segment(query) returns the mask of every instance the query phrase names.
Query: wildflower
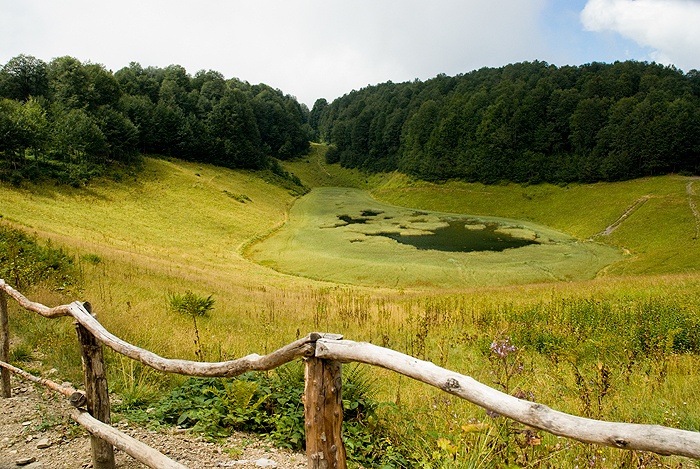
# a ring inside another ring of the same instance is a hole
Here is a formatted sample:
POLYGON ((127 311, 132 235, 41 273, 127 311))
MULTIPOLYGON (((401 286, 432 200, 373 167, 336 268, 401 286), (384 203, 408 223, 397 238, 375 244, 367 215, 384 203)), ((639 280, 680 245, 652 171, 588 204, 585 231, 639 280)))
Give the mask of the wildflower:
POLYGON ((503 339, 494 340, 490 346, 490 351, 500 358, 506 358, 509 354, 517 352, 517 347, 510 342, 510 337, 506 337, 503 339))

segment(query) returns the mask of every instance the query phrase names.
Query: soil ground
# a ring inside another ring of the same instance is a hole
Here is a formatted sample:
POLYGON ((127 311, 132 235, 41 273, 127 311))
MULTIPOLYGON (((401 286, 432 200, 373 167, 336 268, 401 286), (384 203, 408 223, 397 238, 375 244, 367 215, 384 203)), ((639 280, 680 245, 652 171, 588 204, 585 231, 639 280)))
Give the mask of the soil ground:
MULTIPOLYGON (((13 397, 6 399, 0 398, 0 469, 20 468, 71 469, 92 467, 90 452, 90 441, 88 433, 68 417, 69 405, 67 400, 53 393, 36 388, 33 384, 17 380, 13 377, 13 397), (17 464, 25 457, 35 461, 22 466, 17 464), (40 449, 47 442, 42 440, 48 440, 49 447, 40 449)), ((172 459, 193 469, 229 467, 243 468, 268 467, 283 469, 294 469, 307 467, 306 455, 275 448, 257 436, 239 433, 220 443, 208 442, 199 435, 173 429, 157 432, 123 422, 114 425, 121 431, 158 450, 172 459)), ((145 467, 123 452, 115 449, 116 467, 123 469, 140 469, 145 467)))

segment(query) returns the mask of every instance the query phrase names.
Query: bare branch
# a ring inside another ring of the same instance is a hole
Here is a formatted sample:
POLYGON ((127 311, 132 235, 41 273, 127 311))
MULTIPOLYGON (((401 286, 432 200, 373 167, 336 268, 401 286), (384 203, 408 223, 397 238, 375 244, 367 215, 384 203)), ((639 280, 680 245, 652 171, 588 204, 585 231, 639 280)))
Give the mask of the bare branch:
POLYGON ((125 452, 135 459, 151 468, 158 469, 187 469, 187 467, 169 458, 158 451, 102 422, 94 418, 86 411, 79 409, 74 409, 69 413, 72 418, 83 426, 93 435, 107 442, 125 452))
POLYGON ((494 389, 466 376, 439 367, 430 362, 420 360, 392 350, 366 343, 320 339, 316 346, 316 357, 347 362, 358 362, 379 366, 418 380, 522 423, 551 433, 580 441, 624 449, 649 451, 664 455, 680 455, 700 460, 700 433, 653 425, 631 424, 601 421, 574 416, 554 410, 542 404, 519 399, 494 389))
POLYGON ((85 393, 69 386, 63 386, 51 380, 35 376, 6 362, 0 361, 0 367, 1 367, 27 380, 46 387, 52 390, 60 393, 69 398, 72 405, 76 407, 84 406, 86 402, 85 393))
POLYGON ((202 362, 164 358, 147 350, 135 346, 122 340, 110 333, 87 311, 80 302, 75 302, 69 305, 70 314, 104 344, 119 353, 160 371, 176 373, 192 376, 209 377, 231 377, 250 371, 263 371, 272 369, 298 358, 306 356, 312 356, 314 352, 314 340, 311 335, 291 343, 274 352, 264 356, 253 354, 235 360, 223 362, 202 362))
POLYGON ((69 305, 63 305, 52 308, 50 308, 42 304, 30 301, 23 295, 10 286, 2 279, 0 279, 0 289, 4 290, 7 294, 13 298, 24 308, 37 313, 45 317, 50 318, 68 316, 71 314, 69 310, 69 305))

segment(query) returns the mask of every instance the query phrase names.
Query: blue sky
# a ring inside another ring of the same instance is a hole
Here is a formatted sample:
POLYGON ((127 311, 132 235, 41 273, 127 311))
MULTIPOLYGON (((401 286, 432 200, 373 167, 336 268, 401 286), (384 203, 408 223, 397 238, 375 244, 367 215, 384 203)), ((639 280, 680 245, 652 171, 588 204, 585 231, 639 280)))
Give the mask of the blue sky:
POLYGON ((650 60, 651 48, 643 47, 634 41, 612 31, 593 32, 585 30, 581 20, 581 13, 587 4, 587 0, 565 0, 563 1, 549 1, 543 11, 541 17, 541 31, 546 36, 550 49, 551 58, 549 62, 558 65, 580 65, 594 61, 605 62, 613 62, 617 60, 650 60))
POLYGON ((162 67, 175 63, 183 66, 192 74, 201 69, 210 69, 254 83, 263 82, 295 96, 310 106, 319 96, 331 100, 354 89, 381 82, 431 78, 439 73, 454 75, 487 66, 496 67, 515 62, 541 60, 557 65, 577 65, 594 61, 609 62, 632 59, 672 64, 685 71, 700 68, 700 0, 204 0, 65 0, 50 2, 43 0, 0 0, 0 64, 23 52, 47 61, 66 54, 86 62, 101 63, 114 72, 132 62, 162 67))

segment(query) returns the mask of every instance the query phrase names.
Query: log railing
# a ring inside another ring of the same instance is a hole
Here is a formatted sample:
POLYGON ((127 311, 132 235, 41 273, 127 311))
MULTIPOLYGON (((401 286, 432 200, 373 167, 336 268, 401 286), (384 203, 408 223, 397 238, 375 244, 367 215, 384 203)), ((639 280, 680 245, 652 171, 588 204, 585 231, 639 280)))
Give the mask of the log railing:
MULTIPOLYGON (((609 422, 579 417, 554 410, 542 404, 519 399, 485 385, 468 377, 401 353, 371 344, 344 340, 340 335, 313 333, 265 356, 254 354, 232 361, 208 363, 164 358, 128 343, 108 332, 90 312, 89 304, 77 302, 52 308, 30 301, 0 279, 0 322, 3 326, 0 353, 4 397, 9 397, 9 371, 27 378, 27 374, 7 364, 9 344, 7 322, 6 293, 24 308, 47 317, 73 316, 79 331, 85 371, 88 413, 77 409, 70 414, 93 435, 93 464, 96 469, 113 468, 115 463, 107 457, 97 461, 96 445, 115 445, 149 467, 160 468, 184 468, 168 458, 110 427, 108 411, 100 417, 96 409, 109 405, 104 381, 104 393, 89 391, 97 386, 89 380, 104 380, 101 358, 91 365, 100 343, 123 355, 158 370, 191 376, 230 377, 250 371, 270 370, 301 357, 305 360, 305 389, 304 398, 307 451, 309 468, 346 468, 345 452, 341 437, 342 409, 340 363, 355 362, 382 367, 425 383, 499 414, 540 430, 579 441, 629 450, 649 451, 664 455, 677 455, 700 459, 700 433, 660 426, 609 422), (90 343, 90 336, 98 342, 90 343)), ((57 390, 74 398, 81 407, 85 403, 75 396, 76 390, 57 390)))

